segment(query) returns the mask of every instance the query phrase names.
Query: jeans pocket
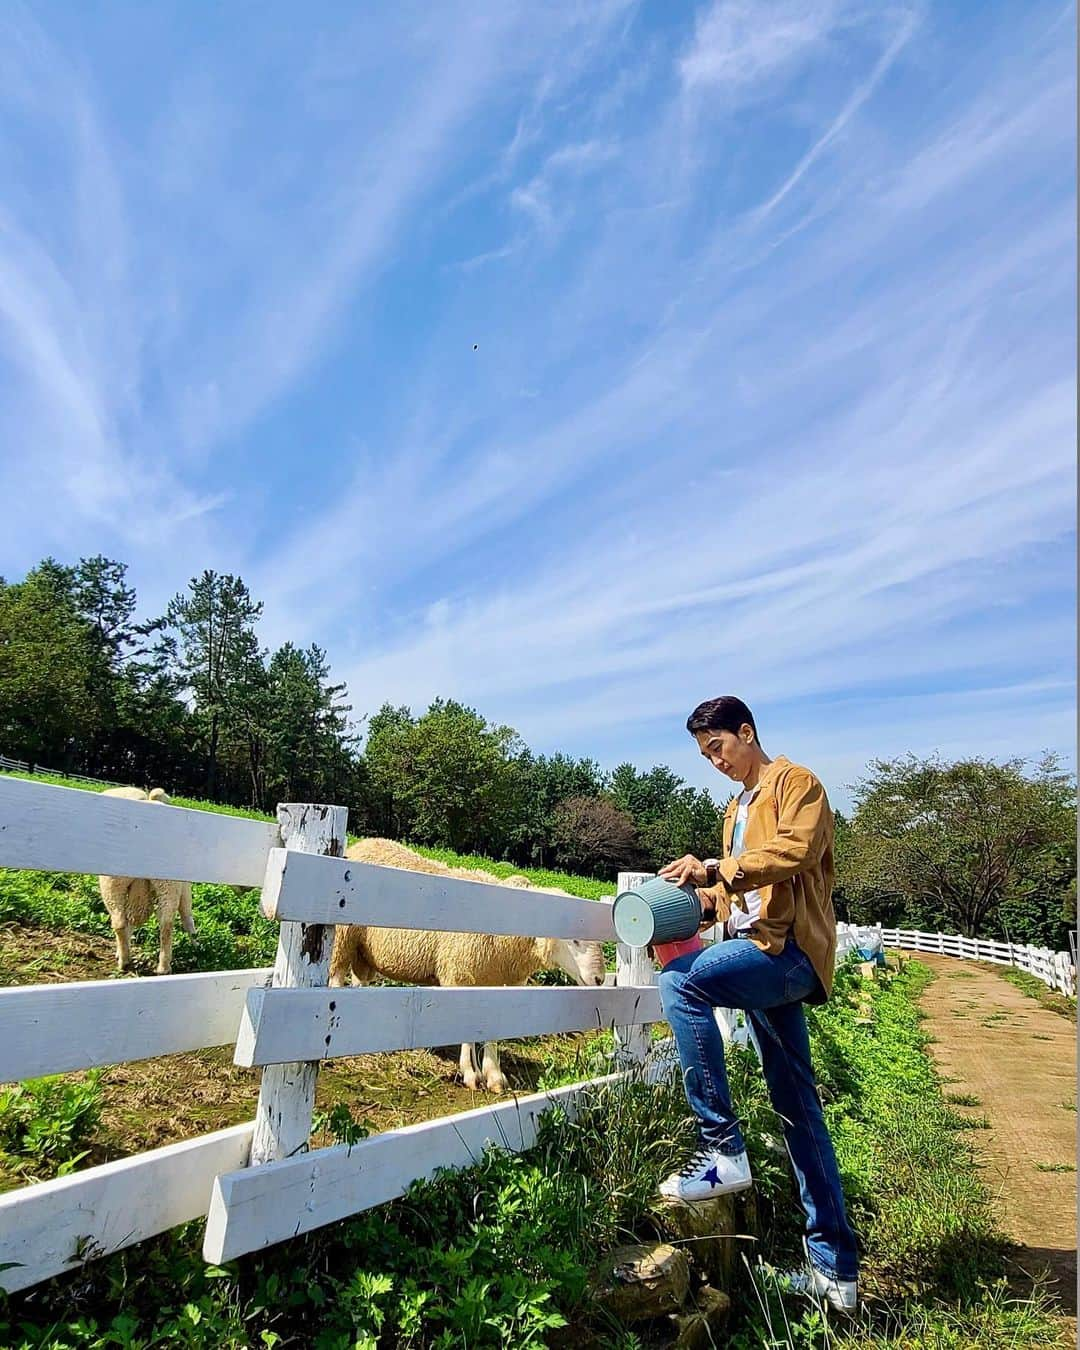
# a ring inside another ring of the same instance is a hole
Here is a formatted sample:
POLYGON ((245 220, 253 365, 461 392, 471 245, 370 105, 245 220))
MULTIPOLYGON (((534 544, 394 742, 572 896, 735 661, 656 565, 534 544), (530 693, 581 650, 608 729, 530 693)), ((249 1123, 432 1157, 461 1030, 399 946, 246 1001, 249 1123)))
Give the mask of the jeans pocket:
POLYGON ((784 985, 785 1001, 790 1002, 800 1001, 813 991, 817 980, 816 974, 807 956, 801 953, 798 959, 785 974, 784 985))

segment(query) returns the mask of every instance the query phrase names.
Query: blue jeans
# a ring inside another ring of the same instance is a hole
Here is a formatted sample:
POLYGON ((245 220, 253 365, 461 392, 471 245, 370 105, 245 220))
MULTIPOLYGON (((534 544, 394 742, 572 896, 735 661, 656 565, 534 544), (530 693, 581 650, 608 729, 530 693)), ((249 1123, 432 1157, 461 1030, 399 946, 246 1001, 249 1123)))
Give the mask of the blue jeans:
POLYGON ((679 1052, 687 1099, 697 1118, 703 1145, 732 1155, 744 1151, 744 1141, 730 1101, 723 1040, 713 1014, 714 1007, 745 1009, 756 1037, 770 1097, 780 1119, 806 1218, 807 1247, 814 1266, 829 1276, 850 1281, 858 1277, 855 1239, 847 1220, 836 1158, 823 1114, 811 1061, 808 1033, 801 1002, 820 985, 807 956, 789 939, 782 954, 769 956, 748 939, 727 939, 703 950, 679 956, 662 971, 658 980, 665 1017, 671 1026, 679 1052))

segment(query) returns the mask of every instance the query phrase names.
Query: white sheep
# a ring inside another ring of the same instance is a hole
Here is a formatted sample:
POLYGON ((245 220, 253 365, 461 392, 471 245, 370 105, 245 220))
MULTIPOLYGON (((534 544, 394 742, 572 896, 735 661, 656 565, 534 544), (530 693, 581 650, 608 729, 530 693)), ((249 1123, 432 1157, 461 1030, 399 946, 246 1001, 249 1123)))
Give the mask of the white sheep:
MULTIPOLYGON (((99 876, 99 887, 116 937, 118 970, 123 971, 132 967, 130 937, 133 930, 145 923, 156 905, 159 927, 159 954, 157 974, 170 973, 174 922, 178 911, 184 931, 194 936, 195 930, 192 914, 192 888, 189 882, 173 880, 99 876)), ((120 787, 106 790, 103 795, 153 803, 168 803, 170 799, 162 789, 156 788, 148 793, 139 788, 120 787)))
MULTIPOLYGON (((415 985, 464 986, 521 985, 542 969, 562 969, 581 985, 602 985, 606 974, 601 943, 546 938, 370 927, 353 925, 337 927, 330 971, 331 987, 343 987, 351 978, 358 984, 367 984, 376 976, 415 985)), ((450 867, 418 855, 401 845, 385 839, 367 839, 350 847, 345 856, 359 861, 470 880, 533 889, 527 879, 518 875, 501 879, 483 871, 450 867)), ((475 1090, 484 1084, 491 1092, 502 1093, 507 1085, 500 1066, 497 1041, 487 1041, 479 1068, 474 1044, 461 1044, 460 1070, 467 1088, 475 1090)))

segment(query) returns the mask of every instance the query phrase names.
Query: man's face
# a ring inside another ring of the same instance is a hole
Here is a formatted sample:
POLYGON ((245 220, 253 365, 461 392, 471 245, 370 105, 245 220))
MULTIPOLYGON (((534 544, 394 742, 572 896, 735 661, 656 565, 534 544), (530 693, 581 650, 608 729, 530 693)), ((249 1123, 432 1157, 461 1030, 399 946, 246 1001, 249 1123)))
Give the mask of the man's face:
POLYGON ((750 770, 754 759, 755 738, 752 728, 744 723, 737 734, 729 731, 708 730, 695 732, 695 737, 702 753, 718 771, 735 780, 741 781, 750 770))

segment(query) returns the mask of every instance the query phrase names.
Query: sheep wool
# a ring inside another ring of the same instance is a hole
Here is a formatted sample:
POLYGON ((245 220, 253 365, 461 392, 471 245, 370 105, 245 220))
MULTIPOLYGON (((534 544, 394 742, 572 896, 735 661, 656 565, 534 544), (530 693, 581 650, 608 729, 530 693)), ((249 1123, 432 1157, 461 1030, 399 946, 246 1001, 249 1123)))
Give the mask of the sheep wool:
MULTIPOLYGON (((581 984, 603 984, 604 975, 603 953, 600 943, 529 937, 353 926, 340 926, 336 931, 330 974, 330 985, 341 988, 351 980, 365 985, 378 976, 414 985, 465 986, 521 985, 540 970, 560 968, 581 984)), ((479 883, 507 885, 536 890, 521 874, 502 879, 479 869, 455 868, 422 856, 394 841, 374 837, 350 846, 345 856, 359 861, 435 875, 450 876, 479 883)), ((498 1062, 497 1043, 487 1042, 481 1068, 477 1067, 473 1045, 462 1045, 461 1072, 467 1087, 476 1088, 484 1081, 491 1092, 505 1091, 506 1082, 498 1062)), ((550 887, 546 893, 567 894, 550 887)))
MULTIPOLYGON (((123 971, 132 967, 130 939, 133 929, 144 925, 156 907, 159 925, 159 954, 157 974, 170 973, 174 924, 178 913, 185 932, 194 935, 195 929, 192 914, 192 891, 190 883, 172 880, 106 876, 99 876, 99 887, 116 938, 118 970, 123 971)), ((106 789, 103 795, 137 801, 168 804, 170 797, 159 787, 148 792, 131 786, 106 789)))

